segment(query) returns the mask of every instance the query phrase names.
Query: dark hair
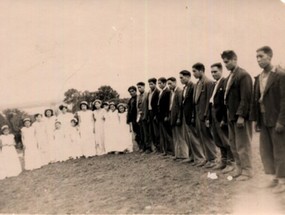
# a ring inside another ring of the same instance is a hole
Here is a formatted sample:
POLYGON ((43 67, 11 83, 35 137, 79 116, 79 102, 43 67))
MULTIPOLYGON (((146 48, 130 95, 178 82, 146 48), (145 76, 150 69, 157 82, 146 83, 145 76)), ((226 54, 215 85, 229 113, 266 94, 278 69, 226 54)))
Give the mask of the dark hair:
POLYGON ((51 109, 46 109, 44 112, 45 117, 47 117, 47 111, 50 111, 51 112, 51 116, 55 115, 54 114, 53 110, 51 109))
POLYGON ((145 83, 143 82, 139 82, 138 81, 137 86, 145 86, 145 83))
POLYGON ((221 63, 219 62, 217 63, 215 63, 211 65, 211 69, 213 67, 216 67, 221 70, 223 68, 221 63))
POLYGON ((71 122, 74 122, 77 127, 78 124, 78 120, 74 119, 71 119, 71 122))
POLYGON ((42 116, 42 114, 38 113, 33 116, 36 118, 39 116, 42 116))
POLYGON ((136 91, 137 91, 137 88, 135 86, 131 86, 128 88, 128 92, 133 91, 131 90, 136 91))
POLYGON ((203 64, 198 62, 199 63, 196 63, 191 67, 199 71, 201 71, 205 72, 205 66, 203 64))
POLYGON ((89 105, 85 103, 80 103, 79 108, 80 106, 80 110, 82 110, 82 105, 85 105, 89 111, 89 105))
POLYGON ((166 83, 167 81, 168 80, 164 77, 162 77, 157 80, 163 83, 166 83))
POLYGON ((175 77, 171 77, 166 80, 169 81, 176 82, 176 78, 175 77))
POLYGON ((157 79, 155 78, 150 78, 149 80, 148 78, 148 83, 152 83, 156 84, 157 83, 157 79))
POLYGON ((236 53, 232 50, 227 50, 223 51, 223 53, 221 54, 221 58, 224 59, 225 58, 229 60, 236 59, 237 59, 237 57, 236 53))
POLYGON ((60 110, 64 110, 62 109, 65 108, 67 109, 67 106, 63 105, 60 105, 59 108, 60 110))
POLYGON ((178 74, 182 74, 180 75, 191 77, 191 73, 187 70, 183 70, 178 74))
POLYGON ((256 50, 256 52, 262 51, 271 57, 273 57, 273 49, 272 51, 271 47, 267 46, 264 46, 256 50))

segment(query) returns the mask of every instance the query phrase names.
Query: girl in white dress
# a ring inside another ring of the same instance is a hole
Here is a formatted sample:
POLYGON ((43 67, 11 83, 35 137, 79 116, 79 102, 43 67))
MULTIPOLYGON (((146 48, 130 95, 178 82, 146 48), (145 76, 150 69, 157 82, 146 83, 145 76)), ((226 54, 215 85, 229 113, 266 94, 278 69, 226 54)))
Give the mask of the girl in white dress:
POLYGON ((57 115, 57 120, 61 122, 61 128, 66 134, 67 135, 71 126, 70 123, 70 122, 74 117, 74 115, 72 113, 68 112, 68 109, 66 105, 61 105, 59 106, 60 112, 58 116, 57 115))
POLYGON ((38 147, 36 138, 35 133, 35 128, 31 126, 31 120, 30 118, 26 118, 22 121, 24 122, 24 126, 21 130, 22 141, 24 148, 24 168, 27 170, 31 170, 40 168, 42 165, 41 157, 40 156, 40 152, 38 147))
POLYGON ((71 152, 71 157, 75 159, 78 158, 79 158, 83 155, 81 145, 81 140, 80 133, 78 125, 78 120, 75 118, 71 120, 71 126, 70 130, 69 137, 71 152))
POLYGON ((82 110, 77 113, 78 114, 80 131, 81 137, 82 151, 84 156, 87 157, 91 157, 96 155, 95 146, 95 134, 94 136, 95 130, 94 123, 93 112, 92 111, 88 109, 88 103, 85 101, 84 101, 80 103, 80 110, 82 110))
POLYGON ((53 135, 55 128, 55 123, 56 117, 54 115, 54 111, 51 109, 46 109, 44 112, 44 117, 45 115, 44 122, 46 128, 47 140, 49 148, 50 154, 50 162, 54 162, 55 158, 53 155, 54 155, 54 153, 50 153, 54 151, 53 144, 53 135))
POLYGON ((121 150, 125 152, 133 152, 133 149, 132 136, 130 124, 127 124, 127 115, 126 108, 125 104, 121 103, 117 106, 119 111, 120 131, 120 139, 119 143, 121 144, 121 150))
POLYGON ((60 121, 56 121, 55 123, 54 138, 55 159, 55 161, 60 162, 62 162, 68 160, 69 156, 67 152, 68 146, 68 145, 66 142, 66 137, 65 132, 62 128, 61 126, 61 122, 60 121))
POLYGON ((118 110, 117 112, 116 106, 114 102, 110 102, 109 105, 110 105, 110 109, 106 115, 105 128, 105 133, 106 131, 105 138, 105 148, 107 153, 117 152, 121 151, 120 143, 119 142, 120 140, 119 136, 121 135, 119 131, 120 126, 119 123, 119 119, 118 110))
POLYGON ((2 168, 3 172, 2 177, 10 177, 19 175, 22 171, 22 170, 18 154, 15 148, 16 143, 15 142, 14 135, 9 133, 9 128, 7 125, 3 125, 5 126, 2 126, 1 130, 4 134, 0 136, 0 147, 2 150, 1 155, 2 164, 2 168))
POLYGON ((50 156, 50 147, 48 143, 47 134, 46 124, 43 122, 42 118, 42 114, 38 113, 36 114, 35 115, 35 120, 36 120, 33 124, 33 126, 35 130, 35 134, 36 140, 40 153, 40 155, 42 163, 43 166, 48 164, 51 161, 50 156))
POLYGON ((105 145, 105 136, 104 131, 105 117, 106 113, 105 109, 101 108, 102 104, 102 101, 100 100, 95 100, 93 103, 95 109, 93 113, 94 113, 95 129, 95 145, 96 153, 97 155, 101 155, 106 154, 105 145))

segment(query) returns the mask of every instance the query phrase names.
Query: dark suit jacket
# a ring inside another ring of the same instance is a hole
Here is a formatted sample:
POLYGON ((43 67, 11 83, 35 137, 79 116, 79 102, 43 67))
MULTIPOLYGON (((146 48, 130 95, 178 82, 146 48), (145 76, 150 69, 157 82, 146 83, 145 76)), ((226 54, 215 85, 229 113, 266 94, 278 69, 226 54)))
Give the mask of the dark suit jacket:
MULTIPOLYGON (((202 88, 196 104, 194 105, 196 106, 195 111, 195 115, 196 113, 201 121, 205 121, 206 119, 210 119, 209 112, 209 101, 211 97, 212 89, 214 85, 214 82, 209 79, 206 76, 202 81, 202 88)), ((194 100, 197 89, 197 83, 194 88, 193 97, 194 100)))
MULTIPOLYGON (((208 114, 212 114, 211 109, 212 108, 216 118, 218 122, 221 122, 222 120, 225 122, 227 122, 227 110, 226 106, 224 102, 225 87, 225 83, 226 79, 225 78, 221 78, 221 79, 218 86, 217 85, 217 90, 215 94, 213 99, 214 103, 212 105, 211 103, 211 108, 209 108, 210 113, 208 114)), ((212 89, 211 97, 214 90, 214 86, 212 89)))
POLYGON ((129 99, 128 104, 127 120, 127 123, 134 122, 136 122, 137 116, 137 96, 135 97, 133 97, 129 99))
POLYGON ((158 112, 157 117, 159 121, 164 121, 164 119, 165 117, 169 117, 169 113, 170 99, 170 93, 171 93, 169 89, 167 87, 162 93, 160 98, 158 102, 158 112))
MULTIPOLYGON (((228 93, 226 92, 225 98, 225 102, 228 110, 229 112, 228 120, 233 121, 237 121, 238 117, 241 116, 248 120, 249 118, 250 107, 252 92, 252 79, 248 72, 243 69, 239 67, 237 67, 234 72, 231 81, 231 83, 229 83, 229 88, 228 93)), ((227 78, 225 84, 226 87, 229 78, 227 78)))
POLYGON ((142 99, 141 110, 142 111, 141 116, 141 120, 147 120, 148 118, 148 93, 145 92, 143 95, 142 99))
MULTIPOLYGON (((182 110, 185 117, 185 118, 187 125, 191 125, 191 121, 195 119, 194 105, 193 94, 194 90, 194 86, 193 82, 190 81, 186 86, 187 86, 186 91, 185 97, 182 102, 182 110)), ((183 96, 183 91, 182 94, 183 96)), ((185 91, 185 88, 184 89, 185 91)))
POLYGON ((171 93, 174 93, 174 98, 173 101, 170 113, 170 123, 172 126, 176 126, 177 125, 176 123, 179 118, 181 122, 182 120, 182 111, 181 107, 182 103, 182 90, 179 88, 177 88, 175 92, 172 91, 171 93))
MULTIPOLYGON (((264 117, 265 119, 265 126, 271 127, 275 126, 277 122, 285 126, 285 70, 279 67, 277 67, 274 72, 269 75, 266 87, 264 93, 263 102, 265 109, 264 117)), ((251 120, 257 121, 257 125, 260 126, 262 118, 260 110, 260 106, 259 101, 261 94, 260 95, 259 74, 256 78, 255 76, 254 90, 251 109, 251 120)))
POLYGON ((153 93, 151 100, 151 104, 152 110, 155 116, 156 114, 157 116, 158 106, 159 92, 160 92, 159 89, 156 88, 153 93))

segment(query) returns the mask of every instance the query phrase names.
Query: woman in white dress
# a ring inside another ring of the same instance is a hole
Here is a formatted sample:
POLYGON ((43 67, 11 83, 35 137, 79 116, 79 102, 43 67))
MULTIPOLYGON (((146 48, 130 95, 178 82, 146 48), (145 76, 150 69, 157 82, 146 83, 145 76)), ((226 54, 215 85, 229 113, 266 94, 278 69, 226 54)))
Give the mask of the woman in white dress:
POLYGON ((120 126, 119 123, 119 117, 118 112, 116 108, 116 106, 114 102, 110 102, 109 105, 110 105, 110 109, 106 115, 105 126, 105 148, 107 153, 117 152, 121 151, 119 136, 121 135, 119 131, 120 126))
POLYGON ((66 139, 65 131, 63 130, 61 126, 61 122, 60 121, 56 121, 55 124, 54 137, 55 161, 58 162, 62 162, 68 160, 69 156, 69 153, 67 152, 68 146, 66 139))
POLYGON ((95 137, 94 132, 95 134, 94 120, 93 113, 92 111, 88 109, 88 104, 86 101, 82 101, 80 104, 80 110, 82 110, 77 113, 79 120, 79 124, 81 137, 82 151, 84 156, 87 157, 91 157, 96 155, 95 146, 95 137))
POLYGON ((0 136, 0 147, 2 150, 1 155, 2 164, 2 171, 3 169, 2 177, 10 177, 19 175, 22 171, 22 170, 18 154, 15 148, 16 143, 15 142, 14 135, 9 133, 9 128, 7 125, 3 125, 1 129, 3 135, 0 136))
POLYGON ((81 140, 80 133, 78 125, 78 120, 75 118, 71 120, 71 126, 69 134, 69 140, 67 141, 70 141, 71 157, 75 159, 78 158, 79 158, 83 155, 81 145, 81 140))
POLYGON ((49 148, 50 154, 50 162, 54 162, 55 159, 53 151, 54 151, 53 142, 53 135, 55 128, 55 123, 56 117, 54 115, 54 111, 51 109, 46 109, 44 112, 44 117, 45 115, 44 122, 46 128, 47 140, 49 148))
POLYGON ((72 113, 68 112, 68 107, 65 105, 61 105, 59 106, 60 112, 57 117, 57 120, 61 122, 61 129, 65 131, 64 132, 68 133, 71 126, 70 124, 71 120, 75 117, 74 116, 72 113))
POLYGON ((97 155, 101 155, 106 154, 105 145, 105 137, 104 128, 106 111, 102 107, 102 101, 100 100, 96 100, 93 102, 94 108, 94 112, 93 110, 94 115, 95 127, 95 145, 96 153, 97 155))
POLYGON ((119 114, 120 130, 120 139, 119 143, 121 144, 121 150, 125 152, 133 152, 132 134, 130 124, 127 124, 127 118, 126 105, 122 103, 121 102, 118 106, 117 105, 119 114))
POLYGON ((38 113, 36 114, 35 115, 35 121, 32 126, 34 127, 35 131, 35 135, 37 143, 40 153, 40 155, 42 163, 43 166, 48 164, 50 161, 50 147, 48 143, 47 134, 46 124, 43 122, 42 118, 42 114, 38 113))
POLYGON ((31 120, 30 118, 26 118, 23 120, 24 126, 21 130, 22 141, 24 148, 24 168, 27 170, 31 170, 40 168, 42 166, 41 155, 38 147, 36 138, 35 133, 35 129, 32 125, 31 127, 31 120))

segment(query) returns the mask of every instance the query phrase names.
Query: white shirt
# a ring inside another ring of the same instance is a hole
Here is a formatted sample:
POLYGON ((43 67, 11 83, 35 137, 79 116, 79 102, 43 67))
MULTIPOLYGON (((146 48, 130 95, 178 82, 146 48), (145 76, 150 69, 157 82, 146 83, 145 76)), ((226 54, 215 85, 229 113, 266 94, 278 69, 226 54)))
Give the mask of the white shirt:
POLYGON ((151 103, 152 97, 155 90, 155 88, 152 92, 150 89, 148 97, 148 109, 151 110, 152 110, 151 103))
POLYGON ((177 89, 177 87, 175 87, 175 88, 171 93, 171 97, 169 110, 171 111, 173 104, 175 93, 177 89))
POLYGON ((221 78, 217 81, 216 82, 214 89, 214 90, 211 97, 209 102, 213 104, 214 104, 214 97, 217 91, 218 86, 220 82, 220 80, 223 78, 221 78))

